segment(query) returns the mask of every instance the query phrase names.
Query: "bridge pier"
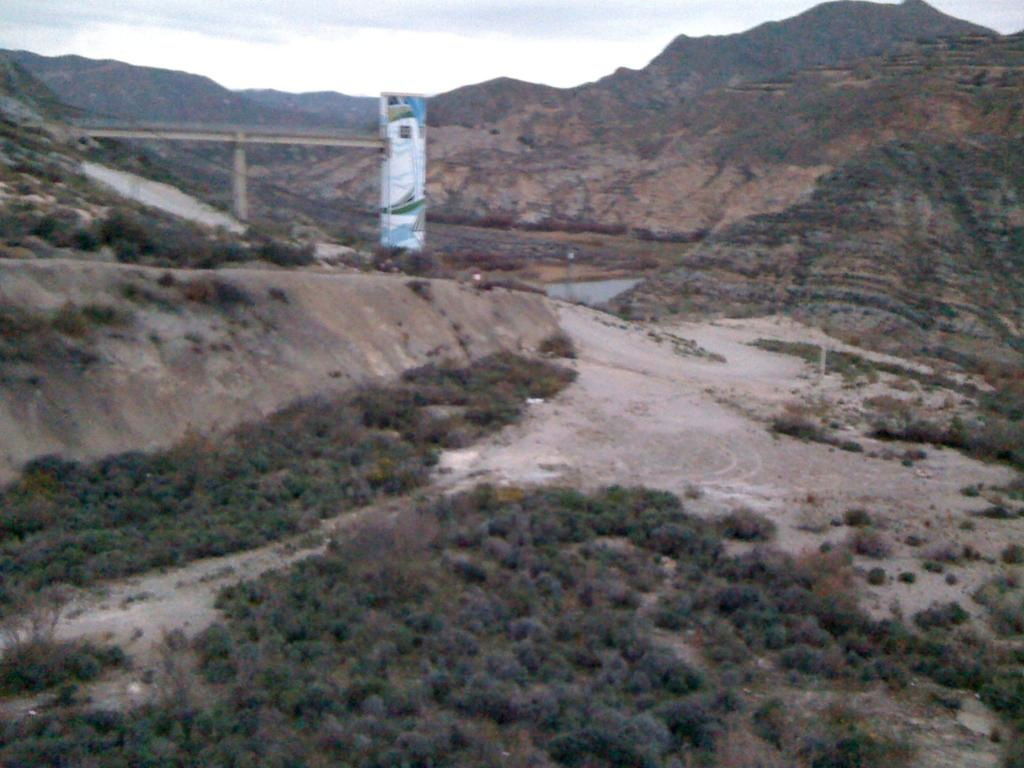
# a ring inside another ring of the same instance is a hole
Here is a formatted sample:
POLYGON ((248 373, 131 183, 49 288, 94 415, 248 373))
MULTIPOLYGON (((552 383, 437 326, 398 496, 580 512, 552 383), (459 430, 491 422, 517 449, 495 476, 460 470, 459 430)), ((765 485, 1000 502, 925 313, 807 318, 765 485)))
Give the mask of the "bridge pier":
POLYGON ((233 206, 235 217, 244 222, 248 220, 247 173, 247 166, 244 142, 245 138, 244 134, 237 134, 235 138, 234 151, 233 178, 233 206))
POLYGON ((234 149, 232 177, 234 215, 241 221, 248 222, 249 210, 247 187, 247 163, 245 144, 277 144, 309 146, 349 147, 387 151, 388 139, 384 137, 354 135, 349 133, 317 129, 271 128, 260 126, 219 126, 154 124, 148 125, 135 123, 120 125, 110 123, 100 126, 89 126, 48 124, 51 130, 65 130, 71 135, 80 137, 127 139, 220 142, 231 144, 234 149))

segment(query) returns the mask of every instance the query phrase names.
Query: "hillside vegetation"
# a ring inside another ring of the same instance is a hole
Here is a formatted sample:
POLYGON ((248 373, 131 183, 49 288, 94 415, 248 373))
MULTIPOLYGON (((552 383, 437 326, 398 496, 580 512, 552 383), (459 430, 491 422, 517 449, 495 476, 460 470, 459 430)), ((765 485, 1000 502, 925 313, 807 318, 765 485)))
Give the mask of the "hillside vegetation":
POLYGON ((149 454, 130 452, 85 465, 50 456, 30 462, 17 482, 0 491, 0 612, 21 601, 17 598, 58 582, 78 586, 247 548, 315 527, 319 520, 368 503, 379 495, 404 493, 425 483, 440 448, 464 445, 480 435, 509 424, 522 414, 526 397, 551 397, 573 378, 570 371, 506 354, 486 358, 465 369, 433 366, 406 372, 400 385, 364 389, 348 397, 315 399, 290 406, 265 421, 242 426, 219 440, 196 436, 170 449, 149 454), (444 416, 430 410, 447 406, 444 416))
POLYGON ((813 716, 788 705, 826 680, 850 690, 904 690, 915 680, 931 678, 941 686, 973 690, 1019 728, 1024 717, 1024 679, 1010 656, 962 628, 956 610, 938 606, 917 616, 917 631, 896 621, 871 621, 847 591, 848 569, 841 555, 795 559, 764 549, 729 557, 714 526, 689 515, 671 494, 615 487, 590 496, 559 488, 530 492, 484 488, 425 505, 390 523, 371 522, 350 540, 335 542, 324 556, 224 591, 219 603, 227 618, 195 639, 200 684, 179 665, 169 664, 163 701, 126 715, 64 712, 2 726, 0 754, 8 764, 55 765, 102 755, 105 765, 245 764, 613 766, 721 765, 723 759, 757 759, 768 765, 907 766, 914 751, 898 731, 837 704, 813 716), (708 662, 694 662, 690 642, 702 643, 708 662))

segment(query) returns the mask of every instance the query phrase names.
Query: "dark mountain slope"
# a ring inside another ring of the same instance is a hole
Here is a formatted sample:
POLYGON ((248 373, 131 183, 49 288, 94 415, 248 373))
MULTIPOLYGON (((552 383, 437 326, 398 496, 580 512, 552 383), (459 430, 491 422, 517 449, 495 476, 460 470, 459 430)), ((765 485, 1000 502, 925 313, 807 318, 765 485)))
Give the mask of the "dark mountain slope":
POLYGON ((920 0, 907 0, 899 5, 844 0, 826 3, 788 20, 766 23, 740 34, 691 38, 684 35, 677 38, 643 70, 621 69, 597 82, 572 89, 557 89, 503 78, 454 90, 432 100, 431 121, 437 125, 493 122, 528 105, 561 106, 577 98, 585 108, 599 110, 601 121, 615 119, 608 112, 615 111, 619 119, 638 120, 636 109, 658 109, 703 92, 728 84, 777 77, 814 66, 832 66, 862 57, 880 54, 903 42, 966 35, 996 35, 989 29, 945 15, 920 0))
POLYGON ((300 93, 292 93, 269 89, 247 89, 237 92, 245 98, 274 109, 304 113, 316 116, 321 122, 341 128, 363 130, 376 129, 378 117, 378 99, 373 97, 361 97, 351 96, 331 91, 300 93))
POLYGON ((12 119, 38 121, 42 119, 58 119, 72 116, 74 111, 61 102, 51 90, 17 63, 0 52, 0 112, 12 119))
POLYGON ((502 77, 481 83, 462 87, 435 97, 431 99, 428 120, 433 125, 457 125, 470 126, 499 121, 519 111, 525 104, 548 108, 564 107, 574 95, 573 89, 562 89, 506 77, 502 77))
POLYGON ((44 57, 25 51, 8 51, 7 56, 43 82, 65 103, 94 114, 146 121, 297 125, 316 124, 314 116, 270 108, 228 90, 206 77, 170 70, 137 66, 111 60, 95 60, 77 56, 44 57))
POLYGON ((823 177, 811 198, 780 213, 750 217, 711 236, 687 261, 686 266, 640 287, 629 300, 635 312, 752 312, 784 309, 867 343, 905 353, 935 352, 940 347, 955 354, 1001 358, 1024 352, 1024 137, 943 144, 896 142, 872 150, 823 177))

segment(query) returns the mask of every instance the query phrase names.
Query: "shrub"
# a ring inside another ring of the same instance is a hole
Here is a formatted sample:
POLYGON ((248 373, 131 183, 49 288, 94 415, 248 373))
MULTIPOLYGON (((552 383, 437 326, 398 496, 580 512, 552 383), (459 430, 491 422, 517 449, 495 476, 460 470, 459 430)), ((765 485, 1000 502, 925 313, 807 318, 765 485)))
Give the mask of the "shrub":
POLYGON ((943 604, 933 603, 929 608, 914 615, 914 622, 923 629, 949 629, 966 621, 971 617, 956 601, 943 604))
POLYGON ((98 647, 88 642, 63 642, 55 640, 55 630, 67 599, 66 592, 51 589, 42 591, 28 601, 20 595, 14 612, 3 620, 0 632, 4 647, 0 663, 0 695, 14 695, 34 693, 75 681, 82 682, 94 680, 106 667, 121 666, 125 660, 124 652, 117 646, 98 647))
POLYGON ((85 337, 94 327, 125 325, 131 316, 113 306, 90 304, 78 307, 67 302, 52 318, 52 325, 54 329, 63 334, 74 337, 85 337))
POLYGON ((1007 564, 1016 565, 1024 563, 1024 546, 1017 544, 1010 544, 1003 549, 1000 556, 1002 561, 1007 564))
MULTIPOLYGON (((285 267, 309 266, 315 262, 314 248, 310 245, 295 245, 270 238, 258 240, 253 249, 253 255, 257 258, 285 267)), ((237 253, 226 257, 222 257, 221 261, 240 260, 245 257, 243 253, 237 253)))
POLYGON ((720 520, 719 526, 723 536, 744 541, 766 541, 775 537, 776 529, 775 523, 761 515, 756 513, 749 509, 744 508, 731 512, 720 520))
POLYGON ((1024 591, 1020 590, 1020 582, 1014 574, 1008 573, 994 577, 981 586, 973 595, 974 600, 988 609, 990 623, 998 634, 1005 635, 1024 634, 1024 591))
POLYGON ((319 519, 369 502, 379 495, 403 493, 424 483, 436 458, 436 445, 447 441, 451 433, 476 436, 511 422, 521 412, 524 399, 539 391, 549 396, 572 378, 572 374, 546 363, 497 354, 465 369, 431 367, 408 373, 401 384, 331 400, 317 399, 297 403, 259 423, 241 426, 219 441, 186 440, 182 445, 151 454, 125 453, 87 464, 43 458, 28 464, 21 479, 0 493, 0 535, 4 542, 0 587, 0 613, 18 584, 32 589, 58 581, 81 585, 250 547, 306 530, 319 519), (466 404, 467 415, 428 429, 424 409, 432 404, 466 404))
POLYGON ((713 750, 716 741, 724 730, 724 723, 720 714, 716 713, 707 697, 703 695, 692 695, 668 703, 659 708, 656 713, 668 728, 674 739, 678 743, 702 750, 713 750))
POLYGON ((770 430, 778 434, 783 434, 807 441, 824 442, 825 434, 821 427, 810 415, 806 409, 793 405, 789 405, 782 414, 773 419, 770 430))
POLYGON ((428 281, 422 280, 412 280, 405 283, 406 287, 410 289, 413 293, 428 302, 432 301, 432 294, 431 285, 428 281))
POLYGON ((236 306, 248 306, 254 303, 252 297, 243 289, 233 284, 218 278, 204 277, 198 277, 179 285, 182 294, 187 300, 202 304, 212 305, 221 309, 229 309, 236 306))
POLYGON ((845 511, 843 518, 844 523, 848 526, 853 527, 863 527, 872 525, 872 519, 870 515, 866 510, 857 508, 858 509, 850 509, 845 511))
POLYGON ((777 698, 767 700, 754 711, 752 719, 754 730, 760 737, 777 748, 781 748, 788 729, 786 713, 787 709, 783 701, 777 698))
POLYGON ((909 764, 914 755, 914 750, 906 743, 878 733, 877 729, 867 727, 862 718, 850 711, 840 708, 832 708, 816 721, 809 735, 803 738, 800 750, 802 756, 812 768, 867 768, 871 766, 883 766, 895 768, 909 764))
POLYGON ((883 585, 886 581, 886 574, 885 570, 879 567, 874 567, 868 573, 867 580, 869 584, 876 586, 883 585))
POLYGON ((847 540, 847 544, 853 552, 859 555, 872 558, 880 558, 887 557, 891 552, 891 548, 887 540, 880 532, 858 528, 847 540))
POLYGON ((550 358, 563 358, 574 359, 577 355, 575 345, 571 337, 563 331, 559 331, 550 335, 541 341, 538 350, 541 355, 550 358))
POLYGON ((998 520, 1006 520, 1013 519, 1017 516, 1013 511, 1002 505, 994 505, 980 511, 975 514, 981 517, 998 520))

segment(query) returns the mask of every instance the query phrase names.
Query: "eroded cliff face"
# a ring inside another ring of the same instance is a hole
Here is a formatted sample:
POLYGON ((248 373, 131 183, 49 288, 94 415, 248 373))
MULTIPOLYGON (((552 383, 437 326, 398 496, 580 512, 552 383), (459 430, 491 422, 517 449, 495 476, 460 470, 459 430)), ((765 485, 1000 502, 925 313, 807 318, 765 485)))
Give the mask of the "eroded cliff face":
POLYGON ((501 350, 529 352, 557 328, 557 320, 543 296, 497 289, 485 292, 449 281, 414 281, 401 277, 237 269, 212 272, 149 269, 91 262, 1 260, 0 265, 0 482, 8 480, 27 459, 53 453, 82 460, 120 451, 167 446, 190 434, 205 435, 267 414, 297 399, 333 393, 376 379, 387 379, 416 366, 448 360, 464 362, 501 350))
POLYGON ((966 143, 894 142, 869 153, 825 176, 810 198, 777 214, 751 217, 712 235, 689 255, 684 266, 651 279, 622 299, 620 309, 643 315, 667 312, 704 316, 715 313, 752 314, 784 310, 873 347, 904 355, 944 356, 956 360, 1019 361, 1024 345, 1024 159, 1024 140, 989 139, 966 143))
MULTIPOLYGON (((501 80, 439 95, 431 104, 429 196, 434 220, 493 225, 592 225, 594 229, 647 230, 664 234, 699 235, 724 228, 749 216, 781 212, 809 197, 823 176, 864 153, 894 140, 969 141, 982 136, 1014 137, 1022 131, 1021 105, 1024 100, 1024 38, 977 36, 931 43, 908 43, 883 54, 823 64, 756 79, 751 73, 689 93, 675 80, 646 70, 561 92, 515 87, 501 80)), ((315 195, 328 188, 354 200, 372 198, 373 157, 352 162, 326 161, 282 170, 289 181, 315 195)))

